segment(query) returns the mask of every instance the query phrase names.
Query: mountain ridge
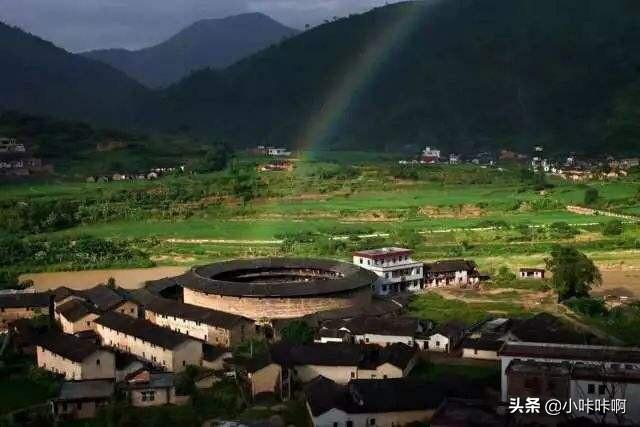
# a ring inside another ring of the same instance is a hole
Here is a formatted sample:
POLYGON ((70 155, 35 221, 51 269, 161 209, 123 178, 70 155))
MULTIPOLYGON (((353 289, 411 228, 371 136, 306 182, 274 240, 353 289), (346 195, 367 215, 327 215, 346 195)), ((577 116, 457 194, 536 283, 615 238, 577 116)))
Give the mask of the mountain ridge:
POLYGON ((263 13, 247 13, 223 18, 202 19, 184 28, 166 40, 155 45, 135 50, 122 49, 118 48, 88 51, 80 54, 86 57, 100 61, 124 72, 131 77, 151 88, 161 88, 177 82, 194 71, 205 68, 224 68, 243 58, 284 39, 299 34, 298 30, 283 25, 263 13))

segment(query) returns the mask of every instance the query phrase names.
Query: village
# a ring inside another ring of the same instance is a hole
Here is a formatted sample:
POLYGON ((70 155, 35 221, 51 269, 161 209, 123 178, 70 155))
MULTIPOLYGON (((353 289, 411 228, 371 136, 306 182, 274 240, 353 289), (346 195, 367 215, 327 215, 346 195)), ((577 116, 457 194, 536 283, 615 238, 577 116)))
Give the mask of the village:
MULTIPOLYGON (((453 259, 424 263, 414 260, 410 249, 387 247, 354 252, 351 263, 315 259, 281 258, 227 261, 196 267, 180 276, 150 281, 141 289, 123 289, 110 282, 79 291, 62 286, 48 292, 16 291, 0 294, 0 319, 6 332, 3 349, 30 359, 34 365, 61 381, 59 391, 45 411, 57 421, 92 419, 114 401, 123 401, 132 408, 187 405, 192 397, 179 385, 188 374, 195 388, 204 390, 231 380, 245 405, 251 407, 266 402, 301 402, 312 426, 385 426, 425 423, 435 426, 458 426, 473 418, 483 425, 499 426, 540 424, 553 425, 571 421, 586 425, 605 422, 631 424, 640 422, 640 412, 631 403, 639 397, 640 348, 616 346, 548 312, 526 317, 488 317, 471 325, 453 317, 443 323, 407 315, 406 302, 412 296, 440 288, 473 289, 492 279, 479 271, 473 260, 453 259), (481 384, 450 369, 457 367, 494 371, 496 380, 481 384), (544 412, 548 401, 590 401, 569 413, 544 412), (594 403, 612 405, 628 402, 626 408, 594 411, 594 403), (428 367, 444 371, 431 379, 420 374, 428 367)), ((544 281, 546 268, 520 268, 519 280, 544 281)), ((13 413, 14 419, 29 419, 33 414, 29 409, 13 413)), ((209 425, 246 425, 233 420, 217 419, 209 425)), ((285 425, 277 413, 265 425, 285 425)))

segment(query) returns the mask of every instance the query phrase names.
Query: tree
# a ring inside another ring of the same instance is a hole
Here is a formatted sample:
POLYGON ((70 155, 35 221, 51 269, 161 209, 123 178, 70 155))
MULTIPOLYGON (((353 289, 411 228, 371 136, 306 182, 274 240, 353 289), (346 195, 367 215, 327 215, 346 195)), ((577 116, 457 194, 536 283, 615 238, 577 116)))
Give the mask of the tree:
POLYGON ((599 286, 602 282, 602 278, 600 272, 591 259, 573 247, 569 246, 558 246, 552 250, 550 258, 546 259, 546 263, 547 269, 553 273, 552 284, 558 294, 559 301, 563 301, 572 297, 588 297, 591 289, 595 286, 599 286))
POLYGON ((281 335, 283 340, 290 343, 299 344, 305 344, 309 343, 313 341, 314 333, 313 329, 305 322, 296 320, 290 323, 282 329, 281 335))
POLYGON ((111 277, 109 277, 107 281, 106 286, 111 289, 116 289, 116 282, 115 278, 111 277))
POLYGON ((590 206, 596 203, 599 197, 599 193, 597 189, 590 187, 585 190, 584 199, 584 203, 586 206, 590 206))
POLYGON ((602 233, 603 235, 610 236, 621 235, 623 232, 623 225, 621 221, 617 220, 612 220, 604 225, 602 233))
POLYGON ((208 150, 201 161, 196 165, 196 171, 203 173, 219 171, 224 170, 227 166, 230 160, 229 149, 225 144, 219 143, 208 150))

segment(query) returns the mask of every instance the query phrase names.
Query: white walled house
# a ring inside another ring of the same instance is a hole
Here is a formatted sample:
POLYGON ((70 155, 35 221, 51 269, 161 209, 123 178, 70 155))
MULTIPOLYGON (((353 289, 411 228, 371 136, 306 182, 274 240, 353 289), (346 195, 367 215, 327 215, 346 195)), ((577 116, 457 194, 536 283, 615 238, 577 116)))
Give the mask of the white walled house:
POLYGON ((622 367, 626 369, 640 370, 640 347, 623 347, 573 344, 557 344, 507 341, 499 352, 501 367, 501 395, 502 401, 506 402, 508 397, 509 383, 507 375, 507 371, 512 361, 517 360, 524 360, 536 362, 546 362, 559 363, 566 362, 570 365, 580 365, 599 366, 606 369, 616 369, 622 367))
POLYGON ((435 352, 450 352, 457 347, 459 343, 463 340, 466 331, 465 329, 465 325, 456 321, 451 321, 436 327, 433 331, 428 333, 426 338, 422 344, 422 349, 435 352))
POLYGON ((421 336, 425 331, 425 326, 418 319, 410 318, 384 318, 367 316, 365 317, 357 317, 346 320, 334 320, 323 322, 317 334, 316 342, 324 343, 331 342, 353 342, 361 344, 375 344, 383 347, 394 344, 404 344, 411 347, 415 346, 415 336, 421 336))
POLYGON ((95 326, 93 322, 99 315, 93 312, 89 304, 82 300, 78 299, 71 299, 61 304, 59 304, 55 310, 54 315, 61 327, 62 331, 66 334, 73 334, 84 331, 93 330, 95 326))
POLYGON ((392 247, 360 251, 353 253, 353 263, 358 266, 373 272, 379 277, 374 286, 373 292, 378 295, 385 295, 404 292, 415 292, 420 290, 424 287, 423 268, 423 263, 414 261, 411 256, 413 252, 409 249, 392 247))
POLYGON ((452 286, 463 287, 477 286, 480 281, 477 266, 474 261, 459 259, 452 260, 443 260, 424 264, 424 285, 429 288, 440 287, 447 287, 452 286))
POLYGON ((545 269, 539 268, 520 268, 519 271, 519 277, 522 279, 536 279, 540 280, 545 278, 545 269))
POLYGON ((153 324, 145 320, 135 319, 121 313, 109 312, 95 320, 96 332, 101 338, 103 345, 115 348, 133 355, 156 366, 171 372, 180 372, 190 365, 201 366, 203 356, 202 343, 190 337, 153 324))
POLYGON ((353 380, 346 385, 342 385, 323 377, 317 377, 306 387, 307 408, 314 427, 358 427, 381 426, 389 427, 407 425, 413 423, 427 423, 445 399, 445 392, 436 384, 413 378, 353 380))
POLYGON ((52 333, 38 339, 36 346, 36 354, 38 367, 57 374, 63 375, 66 380, 112 379, 115 378, 115 355, 111 352, 96 345, 86 340, 79 339, 72 335, 52 333))

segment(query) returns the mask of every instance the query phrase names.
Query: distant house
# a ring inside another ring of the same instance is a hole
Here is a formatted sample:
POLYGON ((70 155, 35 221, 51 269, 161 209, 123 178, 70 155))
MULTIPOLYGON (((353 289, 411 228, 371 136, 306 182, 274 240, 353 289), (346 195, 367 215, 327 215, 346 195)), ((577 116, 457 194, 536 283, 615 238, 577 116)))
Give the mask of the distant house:
POLYGON ((450 352, 457 347, 464 337, 466 331, 466 327, 462 322, 456 321, 450 321, 437 326, 428 334, 428 338, 421 342, 419 342, 424 350, 439 352, 450 352))
POLYGON ((412 259, 412 253, 411 249, 392 247, 383 248, 359 251, 353 254, 353 263, 358 266, 373 272, 380 278, 373 285, 373 291, 379 295, 386 295, 394 293, 409 292, 414 292, 423 288, 423 264, 412 259))
POLYGON ((175 378, 173 373, 161 372, 154 372, 144 369, 125 378, 119 388, 125 395, 130 404, 135 407, 140 407, 159 406, 171 404, 176 404, 175 378))
POLYGON ((436 384, 413 378, 404 378, 365 380, 352 380, 346 385, 337 383, 324 377, 317 377, 306 387, 307 407, 314 426, 348 426, 352 427, 408 425, 412 423, 427 423, 445 398, 445 392, 436 384))
POLYGON ((55 417, 62 420, 86 419, 95 418, 100 408, 109 404, 115 391, 115 385, 113 380, 103 380, 68 381, 63 383, 58 396, 52 402, 53 412, 55 417))
POLYGON ((127 180, 127 175, 122 174, 118 173, 116 173, 111 176, 112 181, 123 181, 127 180))
POLYGON ((107 378, 111 379, 115 378, 115 357, 113 353, 90 342, 76 337, 72 335, 55 333, 52 332, 39 338, 36 345, 37 365, 41 368, 57 374, 62 374, 67 380, 101 379, 107 378))
POLYGON ((323 322, 318 332, 317 342, 334 342, 339 341, 360 343, 361 344, 375 344, 381 346, 387 346, 393 344, 400 343, 413 347, 415 344, 414 338, 418 335, 424 333, 426 328, 418 319, 412 318, 391 318, 369 317, 357 317, 345 321, 339 320, 323 322))
POLYGON ((459 259, 443 260, 424 264, 424 282, 426 287, 439 287, 456 286, 460 287, 477 286, 479 283, 479 272, 476 264, 474 261, 459 259))
POLYGON ((509 425, 505 415, 499 412, 495 405, 482 399, 471 399, 447 398, 432 417, 429 423, 429 427, 460 427, 473 426, 496 427, 504 427, 509 425))
POLYGON ((417 353, 410 347, 403 344, 395 344, 382 348, 378 346, 338 343, 296 345, 280 342, 273 345, 270 350, 271 360, 281 366, 292 370, 294 379, 304 383, 308 382, 318 376, 323 376, 339 383, 347 383, 350 379, 367 378, 397 378, 407 376, 417 362, 417 353))
POLYGON ((441 155, 441 150, 428 146, 422 151, 421 156, 420 163, 425 164, 434 164, 439 162, 441 155))
POLYGON ((542 268, 520 268, 519 271, 519 277, 522 279, 544 279, 545 277, 546 270, 542 268))
POLYGON ((452 153, 449 156, 449 164, 451 165, 455 165, 459 164, 460 160, 460 156, 456 154, 452 153))
POLYGON ((287 157, 291 155, 291 151, 290 151, 285 148, 277 147, 268 147, 267 150, 267 154, 271 156, 285 156, 287 157))
POLYGON ((246 318, 236 315, 188 304, 159 297, 146 290, 142 289, 130 293, 132 299, 144 308, 144 318, 153 323, 193 337, 213 345, 227 347, 227 348, 236 346, 255 335, 255 322, 246 318))
POLYGON ((201 366, 202 357, 202 343, 193 338, 156 325, 145 320, 135 319, 117 312, 109 312, 96 319, 96 332, 101 338, 103 344, 134 355, 156 366, 172 372, 181 372, 189 365, 201 366))
POLYGON ((6 330, 9 324, 18 319, 30 319, 40 315, 48 315, 49 311, 51 295, 50 293, 17 293, 11 294, 0 295, 0 330, 6 330))
POLYGON ((235 368, 235 372, 238 382, 248 396, 254 399, 260 396, 273 395, 283 400, 287 400, 291 398, 292 394, 291 389, 292 385, 291 380, 292 373, 289 369, 285 369, 268 355, 260 355, 252 358, 235 358, 232 362, 235 368))
POLYGON ((464 340, 461 345, 463 358, 479 359, 484 360, 499 360, 498 352, 508 337, 509 331, 516 323, 514 320, 506 318, 496 318, 484 322, 474 328, 464 340))

